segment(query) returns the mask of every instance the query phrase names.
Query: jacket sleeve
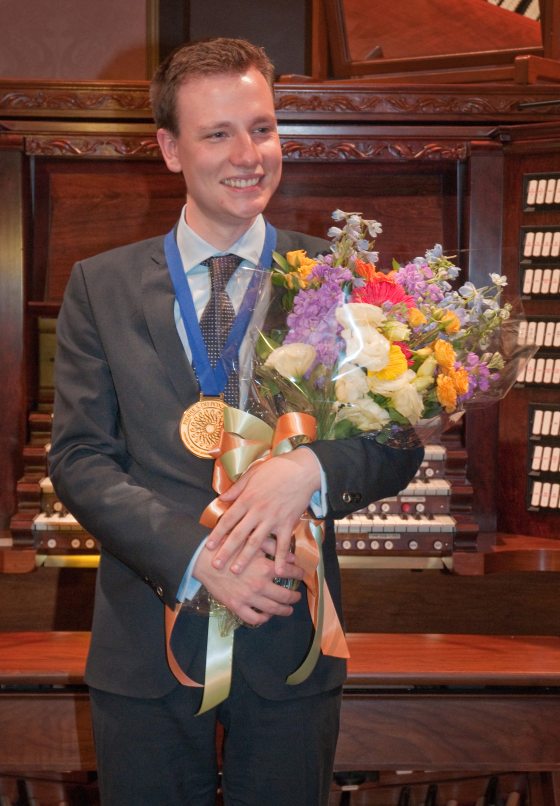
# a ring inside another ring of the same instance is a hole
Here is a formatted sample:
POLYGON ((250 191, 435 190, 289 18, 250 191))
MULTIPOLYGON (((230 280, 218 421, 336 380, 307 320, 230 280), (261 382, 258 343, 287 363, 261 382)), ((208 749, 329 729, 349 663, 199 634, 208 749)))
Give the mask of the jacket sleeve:
POLYGON ((355 437, 333 441, 323 440, 307 445, 314 452, 320 461, 326 477, 328 510, 327 517, 340 518, 377 500, 396 495, 406 487, 417 471, 424 457, 423 447, 411 448, 396 448, 381 444, 368 434, 355 437))
POLYGON ((132 463, 119 415, 119 408, 110 368, 96 326, 81 265, 77 263, 72 273, 57 324, 57 352, 55 362, 55 396, 52 443, 49 453, 49 470, 57 495, 84 528, 99 541, 103 549, 111 553, 141 577, 166 603, 173 605, 182 577, 191 557, 207 532, 198 522, 198 511, 186 494, 184 503, 173 500, 143 484, 130 472, 132 463))

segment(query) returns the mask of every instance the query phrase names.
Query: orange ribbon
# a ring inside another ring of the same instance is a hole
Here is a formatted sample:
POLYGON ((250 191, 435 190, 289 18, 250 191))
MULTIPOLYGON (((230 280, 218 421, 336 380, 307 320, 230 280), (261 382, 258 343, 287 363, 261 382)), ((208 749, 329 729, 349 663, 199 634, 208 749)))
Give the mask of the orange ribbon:
MULTIPOLYGON (((268 448, 258 440, 244 438, 242 434, 227 430, 227 418, 220 444, 213 452, 215 458, 213 488, 220 495, 227 490, 248 467, 241 464, 242 472, 233 472, 224 466, 229 452, 253 451, 257 456, 250 464, 255 465, 293 449, 292 440, 297 439, 302 443, 315 441, 316 435, 316 419, 311 415, 300 412, 290 412, 279 417, 268 448)), ((299 565, 304 569, 303 581, 307 588, 308 605, 315 629, 318 627, 318 607, 322 594, 324 605, 324 615, 320 639, 320 647, 323 654, 343 658, 350 657, 343 631, 327 583, 323 582, 320 592, 317 569, 322 561, 321 550, 310 529, 310 522, 320 527, 324 538, 324 525, 322 521, 303 516, 294 531, 295 547, 299 565)), ((216 498, 205 508, 199 522, 212 530, 230 505, 216 498)))
MULTIPOLYGON (((316 421, 313 416, 300 412, 288 413, 280 416, 274 430, 254 416, 226 406, 224 417, 224 428, 219 447, 212 452, 214 459, 213 488, 219 497, 250 467, 292 450, 294 439, 300 444, 313 441, 316 437, 316 421)), ((300 520, 294 532, 295 548, 299 565, 303 568, 309 608, 315 631, 312 645, 303 663, 287 679, 287 683, 293 685, 303 682, 314 668, 321 651, 326 655, 348 659, 349 653, 343 630, 324 576, 321 544, 324 537, 324 522, 305 515, 300 520)), ((167 657, 172 672, 182 685, 202 687, 187 676, 180 667, 171 648, 171 635, 182 605, 178 604, 174 610, 166 606, 165 620, 167 657)), ((212 530, 231 504, 222 502, 217 496, 205 509, 200 518, 200 523, 212 530)), ((207 703, 203 702, 200 713, 217 703, 217 696, 210 694, 207 703)), ((222 684, 222 691, 229 691, 227 682, 222 684)), ((204 684, 212 689, 213 683, 211 679, 204 684)))

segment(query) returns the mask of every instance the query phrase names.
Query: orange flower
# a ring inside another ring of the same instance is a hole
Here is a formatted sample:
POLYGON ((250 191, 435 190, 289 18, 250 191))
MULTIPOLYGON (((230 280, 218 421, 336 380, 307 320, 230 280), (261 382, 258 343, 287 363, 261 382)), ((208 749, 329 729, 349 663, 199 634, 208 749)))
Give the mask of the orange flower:
POLYGON ((437 396, 438 400, 447 413, 451 413, 456 409, 457 401, 457 392, 454 384, 452 378, 444 374, 439 374, 437 377, 437 396))
POLYGON ((458 395, 464 395, 468 392, 469 384, 469 378, 467 370, 463 367, 456 370, 452 368, 448 374, 454 385, 458 395))
POLYGON ((441 339, 437 339, 433 346, 434 354, 438 364, 440 366, 447 371, 453 368, 456 359, 456 355, 454 350, 450 343, 441 339))
POLYGON ((446 311, 441 320, 441 321, 444 326, 445 332, 449 334, 457 333, 461 329, 461 324, 460 320, 456 314, 452 311, 446 311))
POLYGON ((356 274, 368 281, 372 280, 377 272, 376 268, 373 264, 363 261, 359 259, 356 259, 355 264, 355 270, 356 274))
POLYGON ((417 327, 427 322, 425 315, 417 308, 410 308, 408 311, 408 320, 412 328, 417 327))

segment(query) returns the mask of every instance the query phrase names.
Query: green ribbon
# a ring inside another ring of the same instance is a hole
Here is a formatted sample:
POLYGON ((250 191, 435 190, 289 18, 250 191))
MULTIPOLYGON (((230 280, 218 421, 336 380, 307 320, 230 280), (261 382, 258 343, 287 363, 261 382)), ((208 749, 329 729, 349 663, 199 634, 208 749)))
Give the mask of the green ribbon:
POLYGON ((317 577, 317 613, 313 641, 304 662, 285 680, 288 685, 297 685, 307 679, 315 667, 321 651, 321 643, 323 631, 324 613, 324 597, 323 593, 324 583, 324 567, 322 555, 323 524, 309 520, 308 527, 317 546, 319 558, 319 562, 316 569, 317 577))
POLYGON ((228 623, 229 611, 214 600, 211 605, 209 617, 205 681, 203 699, 197 715, 202 714, 218 705, 229 696, 231 685, 231 675, 233 651, 233 626, 228 623))

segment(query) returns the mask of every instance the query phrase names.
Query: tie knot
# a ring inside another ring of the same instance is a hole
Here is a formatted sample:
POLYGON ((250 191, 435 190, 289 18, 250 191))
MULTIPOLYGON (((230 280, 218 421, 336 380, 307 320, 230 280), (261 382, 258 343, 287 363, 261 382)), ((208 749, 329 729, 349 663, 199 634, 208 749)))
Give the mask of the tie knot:
POLYGON ((212 290, 219 293, 224 290, 228 282, 241 261, 241 258, 234 254, 228 254, 220 256, 214 256, 203 262, 210 268, 210 277, 212 290))

